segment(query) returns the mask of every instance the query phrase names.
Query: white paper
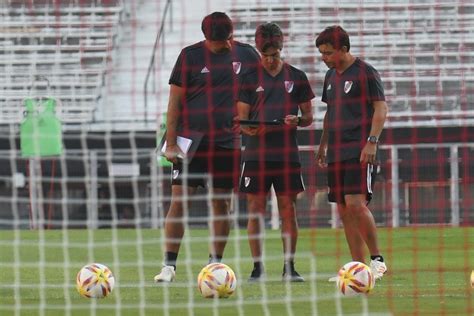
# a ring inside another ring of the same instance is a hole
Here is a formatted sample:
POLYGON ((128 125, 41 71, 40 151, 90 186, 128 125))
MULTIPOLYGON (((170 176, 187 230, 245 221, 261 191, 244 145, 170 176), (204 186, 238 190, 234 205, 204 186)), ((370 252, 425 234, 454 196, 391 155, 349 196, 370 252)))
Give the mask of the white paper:
MULTIPOLYGON (((187 154, 189 150, 192 143, 192 139, 187 138, 179 136, 177 136, 177 144, 181 150, 184 154, 187 154)), ((168 141, 165 141, 161 149, 161 153, 164 154, 166 150, 167 142, 168 141)))

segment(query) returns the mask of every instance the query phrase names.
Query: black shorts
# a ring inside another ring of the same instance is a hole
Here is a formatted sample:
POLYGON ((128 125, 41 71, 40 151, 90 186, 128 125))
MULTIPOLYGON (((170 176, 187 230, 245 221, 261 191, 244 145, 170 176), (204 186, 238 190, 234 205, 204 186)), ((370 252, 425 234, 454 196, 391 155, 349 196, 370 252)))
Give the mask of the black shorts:
POLYGON ((258 194, 264 194, 268 193, 269 189, 273 185, 275 192, 282 195, 295 195, 305 190, 301 174, 301 167, 299 163, 291 163, 289 164, 281 162, 266 162, 248 161, 243 164, 240 182, 240 191, 245 193, 258 194))
POLYGON ((354 194, 365 194, 367 203, 369 203, 372 197, 374 182, 375 181, 376 169, 372 164, 361 164, 359 159, 349 159, 351 160, 342 161, 328 164, 328 173, 327 177, 328 181, 328 200, 331 202, 344 203, 344 196, 354 194))
POLYGON ((211 178, 213 188, 231 189, 236 188, 238 184, 240 161, 240 148, 233 149, 218 147, 211 148, 207 143, 200 144, 187 167, 187 173, 183 173, 183 163, 173 164, 172 171, 172 185, 183 185, 184 182, 190 187, 206 186, 208 180, 211 178), (186 176, 186 182, 184 180, 186 176))

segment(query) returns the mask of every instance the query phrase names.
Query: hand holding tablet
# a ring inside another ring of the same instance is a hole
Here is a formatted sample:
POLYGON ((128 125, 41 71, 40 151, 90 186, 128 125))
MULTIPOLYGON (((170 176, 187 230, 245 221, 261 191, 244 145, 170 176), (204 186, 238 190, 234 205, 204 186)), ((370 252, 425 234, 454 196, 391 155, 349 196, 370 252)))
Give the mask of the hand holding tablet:
POLYGON ((279 126, 284 124, 282 123, 284 123, 282 119, 278 119, 270 121, 249 120, 244 120, 240 119, 242 120, 238 120, 239 124, 243 126, 253 127, 257 127, 261 125, 272 126, 279 126))

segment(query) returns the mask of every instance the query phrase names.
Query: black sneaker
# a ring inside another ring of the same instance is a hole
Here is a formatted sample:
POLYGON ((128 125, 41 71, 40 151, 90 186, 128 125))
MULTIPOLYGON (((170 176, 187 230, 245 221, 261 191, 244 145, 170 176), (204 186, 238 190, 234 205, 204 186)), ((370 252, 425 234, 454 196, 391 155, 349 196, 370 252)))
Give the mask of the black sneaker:
POLYGON ((260 269, 256 267, 254 267, 248 280, 248 282, 259 282, 264 281, 265 277, 265 274, 262 269, 260 269))
POLYGON ((222 256, 212 256, 210 253, 209 255, 208 264, 214 263, 218 263, 222 262, 222 256))
POLYGON ((283 281, 292 282, 303 282, 305 281, 303 277, 301 277, 294 267, 294 264, 290 264, 289 268, 285 265, 284 264, 282 278, 283 281))

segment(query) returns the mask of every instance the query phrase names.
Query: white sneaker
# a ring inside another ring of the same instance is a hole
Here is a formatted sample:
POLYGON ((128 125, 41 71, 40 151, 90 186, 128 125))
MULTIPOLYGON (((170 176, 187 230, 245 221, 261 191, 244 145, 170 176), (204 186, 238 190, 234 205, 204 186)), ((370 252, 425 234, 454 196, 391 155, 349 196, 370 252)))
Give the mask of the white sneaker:
POLYGON ((330 277, 328 280, 328 282, 337 282, 338 276, 332 276, 334 277, 330 277))
POLYGON ((174 267, 172 266, 163 266, 163 267, 160 273, 154 277, 154 281, 158 283, 160 282, 164 282, 169 283, 174 281, 176 273, 174 267))
POLYGON ((377 280, 382 278, 384 274, 387 270, 387 267, 385 263, 377 260, 371 260, 370 264, 370 268, 374 276, 374 279, 377 280))

